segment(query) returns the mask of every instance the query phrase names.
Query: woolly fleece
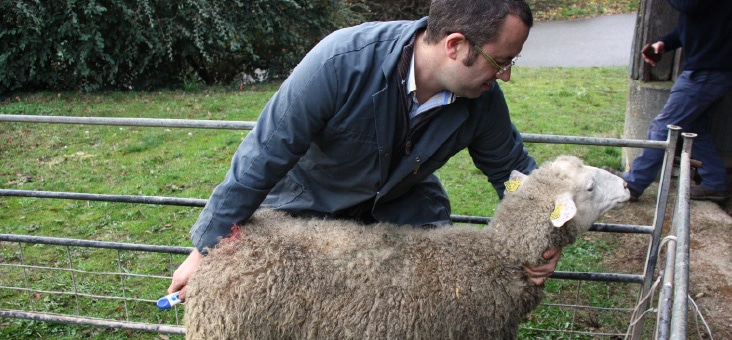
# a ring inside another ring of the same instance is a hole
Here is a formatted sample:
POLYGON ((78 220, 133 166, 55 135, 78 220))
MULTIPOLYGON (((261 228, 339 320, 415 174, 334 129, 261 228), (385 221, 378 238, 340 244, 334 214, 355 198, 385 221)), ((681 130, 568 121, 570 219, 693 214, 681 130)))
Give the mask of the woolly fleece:
POLYGON ((515 175, 522 183, 516 191, 508 193, 498 207, 490 225, 482 229, 471 226, 457 226, 426 228, 385 224, 364 225, 342 220, 301 219, 273 210, 260 210, 253 217, 210 252, 188 284, 185 317, 187 339, 371 339, 375 338, 416 339, 452 339, 457 338, 514 339, 520 322, 538 305, 543 296, 543 287, 533 285, 527 278, 522 265, 544 263, 541 254, 545 249, 565 246, 575 241, 577 234, 588 229, 606 211, 627 202, 629 194, 622 179, 603 170, 583 165, 579 158, 562 157, 544 165, 529 176, 515 175), (577 214, 562 227, 553 226, 549 218, 555 210, 555 198, 561 193, 570 193, 576 204, 577 214))

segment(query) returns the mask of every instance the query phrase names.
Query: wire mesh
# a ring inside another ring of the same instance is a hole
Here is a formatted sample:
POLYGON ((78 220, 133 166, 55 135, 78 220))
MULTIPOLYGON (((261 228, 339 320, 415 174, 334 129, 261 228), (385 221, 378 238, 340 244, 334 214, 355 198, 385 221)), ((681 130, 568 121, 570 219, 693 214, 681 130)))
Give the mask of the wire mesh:
MULTIPOLYGON (((11 316, 10 310, 22 311, 43 314, 47 320, 56 316, 57 322, 63 322, 71 317, 78 317, 77 323, 84 324, 83 319, 96 320, 93 324, 108 321, 123 328, 125 323, 158 325, 181 326, 183 309, 175 307, 172 311, 157 311, 156 303, 159 296, 145 295, 148 289, 142 290, 135 287, 152 287, 154 291, 164 292, 169 283, 174 269, 186 255, 156 251, 147 250, 129 250, 123 248, 140 248, 140 245, 127 245, 110 242, 96 242, 94 247, 74 239, 24 237, 20 242, 14 235, 2 234, 0 238, 0 248, 2 260, 0 264, 0 294, 3 304, 0 315, 11 316)), ((177 328, 170 328, 174 333, 177 328)))

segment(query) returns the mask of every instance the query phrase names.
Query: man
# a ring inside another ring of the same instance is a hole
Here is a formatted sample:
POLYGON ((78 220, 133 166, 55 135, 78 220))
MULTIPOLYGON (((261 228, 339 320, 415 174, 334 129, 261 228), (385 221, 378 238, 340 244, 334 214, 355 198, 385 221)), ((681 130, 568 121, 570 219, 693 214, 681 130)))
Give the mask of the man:
MULTIPOLYGON (((196 249, 175 272, 168 292, 181 291, 181 298, 185 297, 185 283, 193 274, 205 252, 229 233, 233 224, 244 221, 260 206, 284 210, 294 215, 354 219, 366 222, 385 221, 403 224, 439 226, 450 223, 450 205, 448 197, 434 173, 452 156, 467 147, 477 167, 481 169, 501 196, 511 169, 528 173, 537 167, 523 146, 520 135, 511 122, 507 106, 496 80, 509 81, 513 63, 521 51, 533 22, 530 9, 523 0, 435 0, 431 3, 429 20, 368 23, 334 32, 310 51, 264 108, 254 129, 249 133, 236 152, 224 181, 216 188, 190 233, 196 249)), ((527 274, 538 285, 554 272, 561 250, 552 248, 543 254, 548 261, 546 265, 526 269, 527 274)))
MULTIPOLYGON (((722 0, 712 1, 668 0, 673 7, 681 13, 676 28, 652 44, 645 46, 642 51, 644 60, 654 67, 664 52, 671 51, 683 46, 684 50, 683 72, 679 76, 671 90, 670 96, 661 112, 654 119, 648 131, 648 140, 665 140, 668 132, 667 125, 671 124, 679 126, 686 132, 692 132, 698 134, 693 143, 692 156, 703 163, 697 171, 702 180, 700 185, 692 185, 689 198, 699 200, 725 201, 728 197, 728 184, 726 168, 716 149, 709 130, 709 107, 732 90, 732 7, 732 1, 722 0)), ((644 149, 639 157, 633 161, 629 172, 622 174, 631 190, 631 200, 637 200, 640 195, 655 179, 663 163, 663 150, 655 149, 644 149)))

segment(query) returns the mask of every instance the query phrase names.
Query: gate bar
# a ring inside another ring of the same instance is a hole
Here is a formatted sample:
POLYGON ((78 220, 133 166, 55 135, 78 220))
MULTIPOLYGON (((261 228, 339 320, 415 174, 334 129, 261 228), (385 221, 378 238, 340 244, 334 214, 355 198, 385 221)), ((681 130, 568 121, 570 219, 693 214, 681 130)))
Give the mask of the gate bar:
POLYGON ((96 326, 110 328, 114 328, 153 332, 185 335, 185 327, 159 324, 151 324, 132 322, 118 321, 112 320, 73 316, 35 312, 28 312, 0 309, 0 317, 19 318, 47 322, 54 322, 70 324, 96 326))
POLYGON ((690 156, 693 140, 697 135, 693 133, 683 133, 684 142, 682 148, 681 158, 682 166, 680 170, 677 205, 675 210, 676 214, 674 221, 675 229, 677 234, 674 281, 674 294, 673 309, 671 319, 671 335, 670 339, 674 340, 679 339, 686 339, 687 333, 688 294, 689 290, 690 244, 690 191, 690 156))

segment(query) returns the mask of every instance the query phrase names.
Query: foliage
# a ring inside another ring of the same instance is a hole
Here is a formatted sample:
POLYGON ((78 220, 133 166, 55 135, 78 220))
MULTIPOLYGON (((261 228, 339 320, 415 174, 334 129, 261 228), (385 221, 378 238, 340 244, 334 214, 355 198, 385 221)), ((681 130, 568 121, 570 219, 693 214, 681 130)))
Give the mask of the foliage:
POLYGON ((372 21, 405 20, 414 20, 428 15, 431 0, 343 0, 355 6, 355 10, 365 16, 367 20, 372 21))
POLYGON ((321 37, 336 28, 353 22, 348 8, 339 0, 127 0, 76 0, 58 1, 22 0, 0 0, 0 9, 3 13, 0 30, 0 92, 50 89, 54 90, 145 89, 162 87, 179 81, 192 71, 199 79, 210 85, 216 82, 229 82, 258 68, 268 70, 271 75, 285 75, 321 37))
MULTIPOLYGON (((55 1, 25 0, 0 0, 0 11, 4 13, 0 22, 0 94, 14 91, 69 90, 91 91, 108 89, 145 90, 176 86, 195 89, 198 83, 213 84, 248 83, 256 70, 270 77, 285 77, 313 45, 326 34, 338 28, 372 20, 417 19, 428 14, 430 0, 171 0, 77 0, 55 1)), ((574 18, 594 15, 634 11, 638 4, 632 0, 527 0, 534 10, 537 20, 574 18)))

